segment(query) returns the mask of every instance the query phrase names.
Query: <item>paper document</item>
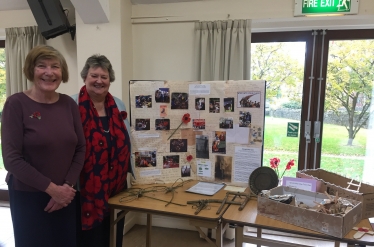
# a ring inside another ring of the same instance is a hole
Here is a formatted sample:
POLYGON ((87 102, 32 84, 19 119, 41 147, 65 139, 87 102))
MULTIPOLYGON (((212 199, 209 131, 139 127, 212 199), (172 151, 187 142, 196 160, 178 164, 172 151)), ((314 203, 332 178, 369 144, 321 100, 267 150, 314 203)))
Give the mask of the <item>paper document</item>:
POLYGON ((206 195, 213 195, 225 186, 225 184, 219 183, 202 182, 198 182, 197 184, 186 190, 186 192, 188 192, 206 195))

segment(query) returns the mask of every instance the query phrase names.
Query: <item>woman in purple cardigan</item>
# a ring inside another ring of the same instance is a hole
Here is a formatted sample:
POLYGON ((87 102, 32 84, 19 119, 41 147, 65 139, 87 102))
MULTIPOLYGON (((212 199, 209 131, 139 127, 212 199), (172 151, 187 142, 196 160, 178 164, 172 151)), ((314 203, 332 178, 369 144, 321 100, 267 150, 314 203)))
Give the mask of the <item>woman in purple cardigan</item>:
POLYGON ((74 201, 75 191, 72 182, 77 181, 84 162, 85 148, 85 139, 80 119, 80 114, 73 99, 66 95, 57 93, 56 90, 62 82, 68 82, 68 69, 64 57, 53 47, 43 45, 33 48, 27 55, 23 71, 28 80, 32 82, 32 87, 26 91, 14 94, 8 98, 3 109, 1 130, 2 138, 2 153, 5 167, 8 172, 6 180, 9 188, 10 206, 13 224, 15 243, 15 247, 76 247, 75 199, 74 201))

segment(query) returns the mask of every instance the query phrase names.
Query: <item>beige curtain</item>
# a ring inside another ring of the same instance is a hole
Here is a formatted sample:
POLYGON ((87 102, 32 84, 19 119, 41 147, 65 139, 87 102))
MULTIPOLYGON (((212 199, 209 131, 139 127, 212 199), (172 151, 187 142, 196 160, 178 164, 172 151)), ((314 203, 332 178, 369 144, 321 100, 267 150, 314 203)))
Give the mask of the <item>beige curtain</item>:
POLYGON ((30 88, 30 84, 23 73, 23 68, 26 56, 30 50, 34 47, 38 45, 45 44, 45 39, 40 33, 38 27, 34 26, 30 27, 5 28, 6 36, 5 42, 6 62, 6 91, 7 97, 15 93, 24 91, 30 88))
POLYGON ((246 80, 250 79, 250 58, 251 36, 251 20, 230 20, 228 21, 201 22, 195 23, 195 32, 197 56, 197 61, 196 61, 198 77, 200 81, 225 80, 246 80))

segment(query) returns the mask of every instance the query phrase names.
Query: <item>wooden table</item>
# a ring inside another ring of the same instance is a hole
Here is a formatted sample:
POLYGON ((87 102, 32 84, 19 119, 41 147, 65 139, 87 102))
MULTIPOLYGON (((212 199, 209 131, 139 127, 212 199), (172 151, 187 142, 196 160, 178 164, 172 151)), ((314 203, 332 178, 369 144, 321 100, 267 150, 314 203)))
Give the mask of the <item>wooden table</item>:
MULTIPOLYGON (((166 202, 153 199, 146 197, 142 197, 126 202, 120 202, 120 198, 121 198, 129 193, 123 192, 109 199, 110 215, 111 226, 110 227, 110 246, 115 247, 115 239, 116 231, 115 227, 116 223, 130 211, 146 213, 147 215, 147 225, 146 246, 151 247, 151 241, 152 214, 188 219, 191 225, 195 226, 201 235, 213 246, 222 247, 222 236, 228 225, 224 226, 223 227, 221 219, 223 214, 228 207, 227 203, 218 215, 216 213, 221 204, 219 203, 210 203, 210 209, 204 209, 196 215, 195 214, 196 209, 189 205, 186 204, 187 201, 205 199, 223 199, 226 194, 226 190, 222 189, 212 196, 207 196, 186 192, 184 191, 194 185, 199 181, 191 181, 176 190, 172 202, 187 205, 185 206, 180 206, 173 204, 166 206, 166 202), (202 231, 200 227, 205 227, 211 229, 216 229, 216 241, 215 243, 202 231), (115 219, 114 209, 125 210, 117 219, 115 219)), ((159 192, 151 192, 144 194, 147 196, 153 197, 167 201, 171 199, 172 195, 171 193, 159 192)), ((173 184, 155 184, 153 185, 137 185, 132 188, 149 188, 153 186, 170 186, 173 184)))
MULTIPOLYGON (((272 219, 262 215, 257 214, 257 201, 255 196, 249 202, 242 211, 239 211, 237 205, 230 205, 229 209, 223 214, 223 223, 229 223, 237 225, 235 229, 235 247, 242 247, 242 242, 260 245, 281 247, 292 246, 307 246, 305 245, 300 245, 262 238, 262 229, 270 230, 287 233, 297 234, 303 236, 313 237, 325 240, 330 240, 335 241, 335 247, 340 246, 340 242, 348 243, 348 246, 353 246, 354 244, 367 245, 374 245, 374 236, 365 234, 361 239, 357 240, 352 237, 356 232, 355 230, 351 230, 345 237, 341 239, 303 228, 280 221, 272 219), (244 236, 243 229, 246 226, 257 228, 257 237, 248 236, 244 236)), ((367 227, 372 230, 371 225, 368 219, 364 219, 356 226, 361 227, 367 227)))

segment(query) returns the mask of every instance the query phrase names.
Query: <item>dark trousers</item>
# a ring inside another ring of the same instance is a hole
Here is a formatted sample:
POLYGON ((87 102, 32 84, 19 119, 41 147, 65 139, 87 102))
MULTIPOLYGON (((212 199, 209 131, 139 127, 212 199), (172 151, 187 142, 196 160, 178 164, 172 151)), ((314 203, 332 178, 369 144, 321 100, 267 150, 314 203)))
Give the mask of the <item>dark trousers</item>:
POLYGON ((46 192, 38 192, 18 191, 13 189, 11 183, 12 177, 8 183, 11 215, 13 224, 15 247, 74 247, 76 246, 75 199, 66 207, 51 213, 45 212, 44 210, 51 198, 46 192))
MULTIPOLYGON (((103 221, 100 225, 93 228, 89 230, 82 230, 81 225, 81 217, 80 194, 81 193, 77 192, 76 197, 79 202, 76 207, 77 223, 77 247, 109 247, 110 239, 110 216, 105 217, 103 221)), ((124 226, 125 218, 122 218, 116 225, 117 229, 116 240, 116 247, 122 247, 124 226)), ((116 215, 118 216, 121 212, 116 215)))

